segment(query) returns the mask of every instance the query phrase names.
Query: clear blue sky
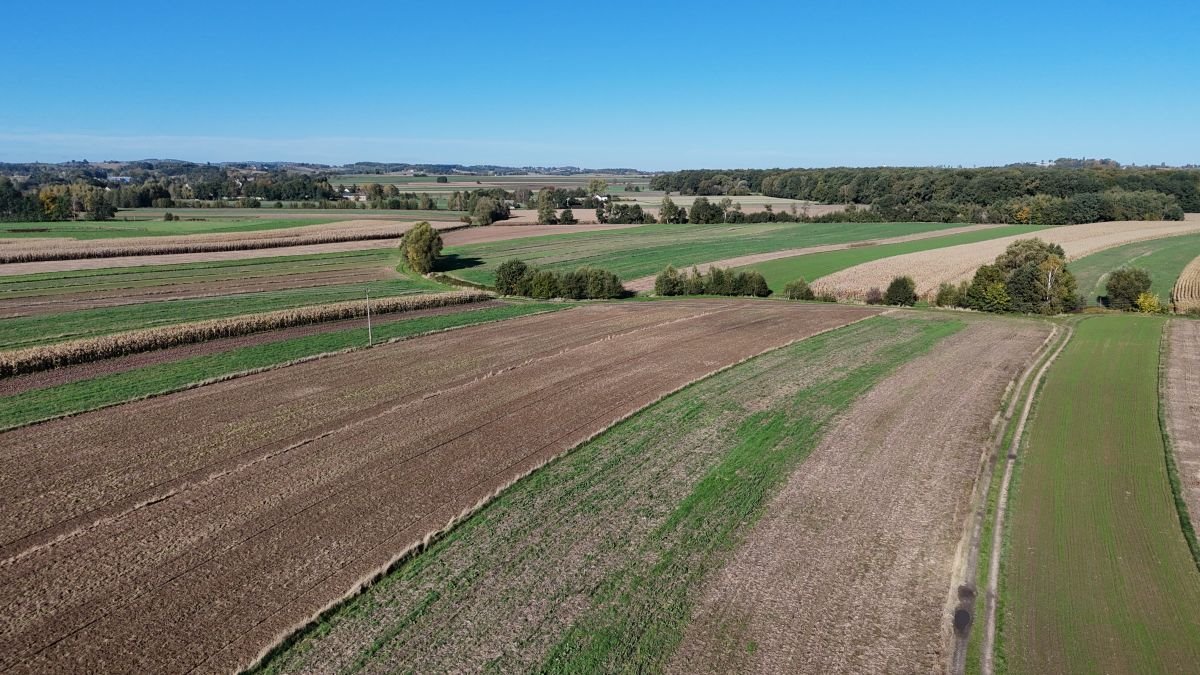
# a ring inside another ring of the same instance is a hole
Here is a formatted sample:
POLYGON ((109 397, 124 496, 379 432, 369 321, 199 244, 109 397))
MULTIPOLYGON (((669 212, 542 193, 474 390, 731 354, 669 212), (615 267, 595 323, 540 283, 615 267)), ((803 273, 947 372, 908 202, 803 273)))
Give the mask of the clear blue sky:
POLYGON ((1200 3, 1192 1, 828 2, 452 2, 331 3, 19 2, 6 6, 0 52, 0 161, 168 157, 195 160, 393 161, 646 168, 871 165, 984 165, 1069 156, 1107 157, 1134 163, 1200 163, 1200 3))

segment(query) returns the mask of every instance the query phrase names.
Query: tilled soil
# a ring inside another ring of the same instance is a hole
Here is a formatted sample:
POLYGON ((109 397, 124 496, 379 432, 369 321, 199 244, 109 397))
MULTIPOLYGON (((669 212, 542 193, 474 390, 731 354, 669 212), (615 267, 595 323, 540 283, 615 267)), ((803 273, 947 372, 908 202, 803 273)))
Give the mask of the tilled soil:
POLYGON ((1168 349, 1165 367, 1164 396, 1167 430, 1178 467, 1183 493, 1193 525, 1200 526, 1200 321, 1174 320, 1169 323, 1167 330, 1168 349))
MULTIPOLYGON (((28 391, 66 384, 105 375, 133 370, 139 368, 252 346, 365 326, 365 318, 354 318, 345 320, 300 326, 249 335, 213 340, 64 367, 0 379, 0 397, 14 395, 28 391)), ((446 314, 459 313, 506 305, 499 300, 395 313, 375 314, 372 320, 376 326, 398 321, 446 314)))
POLYGON ((977 322, 941 343, 936 350, 905 365, 853 405, 791 478, 726 568, 710 582, 671 668, 676 672, 864 673, 939 672, 945 668, 944 646, 950 622, 946 603, 956 548, 968 513, 972 485, 989 440, 991 423, 1008 383, 1021 372, 1050 329, 1033 322, 977 322))
POLYGON ((675 303, 600 304, 458 331, 305 364, 1 434, 0 510, 9 515, 0 525, 0 666, 20 672, 74 671, 225 671, 248 665, 266 648, 449 521, 511 481, 652 401, 714 370, 810 334, 870 315, 876 310, 737 301, 696 301, 675 303))

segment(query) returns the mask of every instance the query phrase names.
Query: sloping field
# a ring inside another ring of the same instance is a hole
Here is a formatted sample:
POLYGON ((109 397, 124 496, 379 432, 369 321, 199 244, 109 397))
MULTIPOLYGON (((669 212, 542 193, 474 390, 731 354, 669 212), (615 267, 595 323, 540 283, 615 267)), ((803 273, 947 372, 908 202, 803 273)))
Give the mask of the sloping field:
POLYGON ((1046 324, 1010 321, 976 322, 941 343, 937 349, 905 365, 852 405, 767 508, 766 514, 728 564, 708 585, 671 670, 678 672, 878 673, 939 672, 946 667, 945 641, 951 621, 946 605, 956 554, 980 464, 990 447, 992 423, 1007 387, 1027 364, 1050 330, 1046 324), (971 378, 954 378, 968 368, 971 378))
MULTIPOLYGON (((884 249, 888 245, 932 239, 948 239, 953 235, 976 233, 976 237, 988 238, 982 232, 987 231, 993 236, 999 237, 1011 234, 1003 226, 989 225, 970 225, 940 230, 927 231, 875 240, 869 240, 766 252, 739 256, 695 265, 700 272, 705 273, 712 267, 732 268, 750 266, 759 271, 773 268, 763 263, 780 259, 791 259, 823 253, 835 252, 859 248, 884 249)), ((625 283, 626 288, 633 291, 651 291, 654 287, 655 275, 648 275, 625 283)), ((786 280, 777 289, 773 284, 771 288, 777 292, 793 277, 786 280)), ((866 258, 856 261, 852 264, 875 258, 866 258)), ((979 238, 971 238, 966 241, 977 241, 979 238)), ((1030 231, 1038 228, 1025 228, 1030 231)), ((777 278, 784 276, 776 273, 777 278)), ((772 283, 770 275, 767 280, 772 283)), ((952 241, 956 244, 964 242, 952 241)))
POLYGON ((57 670, 225 671, 250 664, 263 649, 350 591, 453 518, 525 473, 674 389, 720 368, 783 344, 876 313, 866 309, 729 301, 594 305, 402 342, 0 434, 0 510, 10 515, 0 525, 0 667, 24 673, 57 670))
POLYGON ((463 262, 452 274, 476 283, 492 284, 496 266, 510 259, 520 259, 536 266, 564 270, 586 265, 608 269, 624 279, 634 279, 658 273, 669 264, 679 267, 753 254, 815 246, 845 243, 956 229, 962 225, 939 223, 761 223, 757 224, 658 224, 635 227, 615 232, 550 236, 510 242, 457 246, 448 246, 445 252, 456 256, 463 262))
POLYGON ((1200 309, 1200 254, 1190 262, 1186 266, 1181 272, 1175 286, 1172 290, 1171 296, 1175 310, 1179 312, 1185 312, 1196 309, 1200 309))
POLYGON ((1189 513, 1189 519, 1193 529, 1200 524, 1200 322, 1175 320, 1168 324, 1166 335, 1167 347, 1163 365, 1163 398, 1165 426, 1178 470, 1181 493, 1189 513))
MULTIPOLYGON (((895 276, 906 275, 914 277, 919 295, 927 296, 935 291, 942 282, 954 283, 971 278, 979 266, 992 262, 1011 242, 1025 235, 996 239, 946 248, 905 254, 854 266, 820 278, 813 282, 814 291, 832 293, 844 299, 862 299, 871 287, 885 288, 895 276)), ((1125 221, 1066 226, 1041 230, 1035 236, 1047 241, 1062 245, 1071 260, 1109 248, 1138 241, 1200 232, 1200 220, 1190 219, 1186 221, 1125 221)))
POLYGON ((1009 531, 1001 587, 1002 653, 1010 673, 1178 673, 1194 671, 1200 660, 1200 575, 1183 535, 1169 480, 1159 419, 1159 351, 1163 320, 1137 316, 1091 317, 1078 324, 1075 335, 1049 372, 1026 437, 1026 447, 1019 455, 1016 483, 1010 501, 1009 531))
POLYGON ((244 293, 273 291, 341 284, 363 283, 400 277, 395 268, 402 261, 398 250, 374 250, 309 256, 284 256, 252 260, 162 265, 26 275, 0 276, 0 318, 37 314, 65 312, 155 301, 189 299, 244 293))
POLYGON ((1157 294, 1165 305, 1171 297, 1172 290, 1185 267, 1200 254, 1200 233, 1139 242, 1109 249, 1074 260, 1070 267, 1077 280, 1079 290, 1091 304, 1099 304, 1098 298, 1106 294, 1105 285, 1111 272, 1123 266, 1143 267, 1150 273, 1152 281, 1151 292, 1157 294))
MULTIPOLYGON (((284 229, 322 224, 336 219, 317 217, 231 220, 210 219, 202 215, 183 214, 179 208, 171 212, 178 214, 183 218, 200 218, 196 220, 163 221, 160 214, 156 220, 143 220, 128 222, 124 220, 98 221, 64 221, 10 222, 0 223, 0 238, 59 238, 84 239, 172 236, 284 229)), ((119 215, 123 219, 136 213, 123 209, 119 215)), ((352 215, 344 220, 357 219, 352 215)))
POLYGON ((719 569, 791 470, 817 444, 834 416, 896 367, 962 327, 958 322, 908 317, 880 316, 773 351, 687 388, 631 418, 514 487, 448 535, 343 608, 265 666, 268 672, 656 672, 663 668, 681 638, 705 578, 719 569))

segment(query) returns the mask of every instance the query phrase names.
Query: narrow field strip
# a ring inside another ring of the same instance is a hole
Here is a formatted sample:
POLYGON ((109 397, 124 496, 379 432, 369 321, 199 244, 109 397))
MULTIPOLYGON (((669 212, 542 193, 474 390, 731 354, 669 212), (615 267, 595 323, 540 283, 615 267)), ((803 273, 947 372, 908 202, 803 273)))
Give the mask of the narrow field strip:
POLYGON ((1168 441, 1170 462, 1168 466, 1182 526, 1196 563, 1200 567, 1200 541, 1197 537, 1196 527, 1200 525, 1200 322, 1176 320, 1169 323, 1164 341, 1163 362, 1160 366, 1161 370, 1162 424, 1168 441))
POLYGON ((878 317, 773 351, 688 387, 636 415, 509 489, 497 500, 329 618, 267 664, 267 672, 391 672, 415 668, 439 671, 490 669, 505 672, 534 669, 571 672, 619 667, 641 670, 662 668, 680 638, 705 570, 715 569, 757 514, 772 489, 816 442, 830 417, 889 370, 959 328, 955 323, 878 317))
POLYGON ((1077 325, 1074 336, 1047 375, 1016 466, 1001 576, 1000 597, 1003 662, 1007 673, 1073 672, 1077 673, 1188 672, 1200 659, 1200 575, 1184 537, 1167 473, 1166 450, 1159 424, 1159 348, 1164 321, 1135 315, 1088 318, 1077 325))
POLYGON ((19 516, 0 525, 0 667, 39 673, 67 665, 91 671, 117 662, 143 670, 229 670, 250 664, 262 650, 353 590, 456 516, 516 479, 645 405, 705 374, 791 341, 877 313, 859 308, 808 307, 762 302, 592 304, 569 311, 468 328, 278 370, 1 434, 0 509, 19 516), (131 438, 125 420, 131 415, 154 433, 131 438))
POLYGON ((1076 277, 1080 293, 1093 305, 1099 305, 1099 297, 1106 294, 1105 285, 1111 272, 1121 267, 1128 266, 1144 268, 1150 273, 1152 281, 1151 292, 1156 293, 1165 304, 1170 300, 1177 280, 1188 263, 1200 255, 1200 233, 1147 241, 1117 247, 1082 257, 1072 262, 1070 268, 1076 277))
MULTIPOLYGON (((160 217, 156 220, 93 222, 87 221, 72 221, 6 222, 0 225, 0 239, 37 238, 104 239, 113 238, 177 236, 199 234, 263 231, 318 225, 336 221, 318 216, 293 219, 217 220, 187 221, 164 221, 160 217)), ((184 214, 182 218, 193 217, 184 214)), ((122 216, 129 211, 121 211, 122 216)))

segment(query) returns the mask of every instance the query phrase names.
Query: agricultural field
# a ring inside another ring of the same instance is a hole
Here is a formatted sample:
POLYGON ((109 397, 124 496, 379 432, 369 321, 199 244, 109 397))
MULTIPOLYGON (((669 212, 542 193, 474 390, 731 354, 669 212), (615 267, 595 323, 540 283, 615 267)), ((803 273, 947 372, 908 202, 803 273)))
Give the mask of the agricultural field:
POLYGON ((1200 572, 1183 533, 1171 482, 1160 420, 1159 377, 1163 319, 1133 316, 1103 317, 1081 320, 1065 350, 1050 369, 1020 455, 1011 501, 1001 588, 1001 628, 998 657, 1008 673, 1045 673, 1188 672, 1200 661, 1200 572))
MULTIPOLYGON (((978 267, 993 261, 1018 235, 940 249, 902 254, 853 266, 811 281, 818 292, 829 292, 842 299, 862 299, 871 287, 885 288, 895 276, 908 275, 915 279, 919 295, 930 296, 942 282, 954 283, 971 278, 978 267)), ((1121 245, 1200 232, 1200 218, 1190 216, 1187 221, 1128 221, 1106 222, 1046 228, 1037 233, 1038 238, 1063 246, 1070 261, 1121 245)))
MULTIPOLYGON (((160 217, 155 220, 90 222, 86 221, 5 222, 0 225, 0 238, 43 238, 94 239, 166 236, 197 234, 230 233, 284 229, 322 224, 330 221, 319 217, 313 218, 239 220, 189 220, 164 222, 160 217)), ((181 217, 191 218, 196 216, 181 214, 181 217)))
POLYGON ((630 280, 658 273, 669 264, 681 267, 744 255, 805 247, 845 243, 957 228, 962 224, 930 223, 762 223, 705 225, 689 224, 656 224, 627 228, 619 231, 559 235, 474 245, 448 246, 443 253, 454 257, 456 267, 450 274, 475 283, 489 284, 494 281, 494 270, 501 262, 516 258, 536 266, 564 270, 587 265, 604 268, 630 280))
POLYGON ((1200 543, 1196 539, 1195 527, 1200 524, 1200 334, 1200 321, 1173 321, 1168 324, 1165 340, 1162 386, 1164 425, 1174 457, 1180 494, 1187 511, 1189 523, 1184 530, 1195 555, 1200 556, 1200 543))
POLYGON ((1098 299, 1106 294, 1105 287, 1109 274, 1118 268, 1127 266, 1144 268, 1150 273, 1153 284, 1150 292, 1157 294, 1165 304, 1170 300, 1175 284, 1187 264, 1200 255, 1200 233, 1133 243, 1109 249, 1080 258, 1072 262, 1071 269, 1077 280, 1080 292, 1094 305, 1100 304, 1098 299))
POLYGON ((1196 256, 1181 272, 1171 292, 1171 298, 1175 311, 1186 312, 1200 310, 1200 256, 1196 256))
POLYGON ((0 525, 0 602, 7 608, 0 620, 0 667, 18 672, 45 672, 65 665, 92 671, 115 665, 139 670, 230 670, 250 665, 275 641, 420 544, 425 536, 523 475, 659 398, 721 368, 798 339, 878 314, 869 308, 713 301, 597 304, 422 337, 6 432, 1 437, 0 505, 18 516, 0 525))

